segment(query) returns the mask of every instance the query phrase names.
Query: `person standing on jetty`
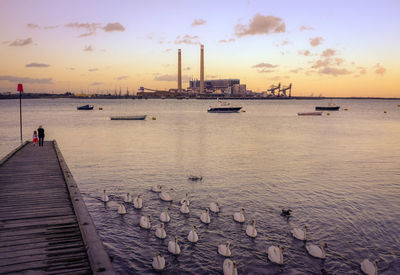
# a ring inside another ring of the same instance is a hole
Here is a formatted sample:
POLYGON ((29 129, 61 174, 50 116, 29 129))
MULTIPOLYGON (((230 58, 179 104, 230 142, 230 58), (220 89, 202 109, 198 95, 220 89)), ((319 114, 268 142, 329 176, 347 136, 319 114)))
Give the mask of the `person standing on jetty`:
POLYGON ((44 133, 44 128, 43 130, 42 125, 40 125, 38 129, 39 141, 39 147, 42 146, 43 146, 45 134, 44 133))
POLYGON ((33 143, 34 148, 38 142, 38 137, 36 129, 33 134, 33 139, 32 141, 33 143))

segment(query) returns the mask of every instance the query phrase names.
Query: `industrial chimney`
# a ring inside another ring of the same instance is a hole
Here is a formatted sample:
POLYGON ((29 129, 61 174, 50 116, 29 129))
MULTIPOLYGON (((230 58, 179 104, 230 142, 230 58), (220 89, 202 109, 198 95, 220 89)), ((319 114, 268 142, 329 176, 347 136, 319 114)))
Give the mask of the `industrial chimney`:
POLYGON ((182 83, 181 66, 181 49, 178 49, 178 93, 181 93, 182 91, 182 83))
POLYGON ((201 45, 201 49, 200 66, 200 94, 203 94, 204 92, 204 45, 201 45))

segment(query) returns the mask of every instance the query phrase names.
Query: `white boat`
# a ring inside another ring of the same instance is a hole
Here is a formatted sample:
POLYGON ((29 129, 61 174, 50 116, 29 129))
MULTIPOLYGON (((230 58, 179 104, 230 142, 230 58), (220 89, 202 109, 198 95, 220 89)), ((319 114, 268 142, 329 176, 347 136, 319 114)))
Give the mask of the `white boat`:
POLYGON ((206 110, 210 113, 236 113, 240 111, 242 107, 240 106, 233 106, 228 102, 224 102, 218 101, 218 104, 214 106, 210 106, 208 110, 206 110))
POLYGON ((133 116, 113 116, 109 118, 112 120, 145 120, 146 116, 147 115, 135 115, 133 116))

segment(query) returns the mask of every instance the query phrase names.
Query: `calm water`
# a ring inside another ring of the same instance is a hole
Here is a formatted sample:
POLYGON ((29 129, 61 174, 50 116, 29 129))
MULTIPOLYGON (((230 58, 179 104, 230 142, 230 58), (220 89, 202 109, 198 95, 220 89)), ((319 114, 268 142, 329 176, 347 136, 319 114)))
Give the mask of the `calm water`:
MULTIPOLYGON (((320 274, 321 267, 334 274, 361 274, 359 264, 364 258, 377 259, 379 272, 383 274, 400 274, 400 114, 399 101, 369 100, 338 100, 334 101, 349 111, 331 112, 320 117, 297 117, 297 112, 312 111, 317 104, 328 104, 328 101, 291 100, 287 101, 231 101, 243 106, 246 112, 235 114, 210 114, 205 111, 212 101, 189 100, 87 100, 58 99, 54 100, 23 100, 24 139, 31 139, 33 130, 40 124, 44 126, 47 139, 56 139, 81 191, 107 250, 113 258, 116 271, 121 274, 135 272, 142 274, 152 273, 151 260, 157 250, 161 251, 167 262, 165 274, 221 274, 224 257, 217 254, 217 245, 228 240, 232 243, 232 259, 237 261, 240 274, 320 274), (291 227, 299 227, 306 224, 311 243, 327 242, 325 261, 308 256, 303 242, 294 239, 290 233, 291 227), (167 239, 163 241, 156 238, 153 230, 147 231, 138 226, 140 215, 151 215, 153 227, 159 225, 159 214, 166 206, 170 207, 171 222, 166 225, 167 239), (144 195, 144 208, 139 211, 127 206, 128 215, 121 217, 116 213, 118 203, 125 192, 144 195), (220 214, 211 216, 211 225, 202 225, 198 217, 211 201, 218 201, 222 207, 220 214), (284 265, 278 266, 269 261, 266 251, 269 245, 283 245, 286 249, 284 255, 284 265), (150 187, 157 184, 174 188, 174 203, 161 202, 155 193, 150 192, 150 187), (146 114, 157 119, 142 121, 109 121, 109 115, 146 114), (176 258, 167 252, 167 243, 175 236, 179 236, 182 254, 176 258), (191 197, 190 214, 186 216, 179 212, 179 201, 187 191, 191 197), (254 240, 246 236, 245 229, 248 221, 253 218, 257 221, 258 236, 254 240), (194 245, 189 243, 186 238, 192 224, 197 226, 200 241, 194 245), (245 208, 246 223, 242 225, 234 222, 231 215, 241 207, 245 208), (103 188, 111 194, 111 201, 105 206, 99 199, 103 188), (77 111, 76 106, 90 103, 96 106, 95 111, 77 111), (288 220, 280 215, 281 207, 293 209, 293 216, 288 220), (189 174, 203 175, 203 182, 191 182, 186 179, 189 174)), ((19 144, 18 100, 0 101, 0 156, 5 155, 19 144)))

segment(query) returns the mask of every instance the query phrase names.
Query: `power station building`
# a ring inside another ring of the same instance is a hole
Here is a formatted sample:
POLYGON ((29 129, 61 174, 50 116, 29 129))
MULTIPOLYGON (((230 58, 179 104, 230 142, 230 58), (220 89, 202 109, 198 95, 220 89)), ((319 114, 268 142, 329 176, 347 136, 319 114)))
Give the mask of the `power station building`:
MULTIPOLYGON (((204 80, 204 93, 214 93, 234 95, 246 95, 246 84, 240 84, 240 79, 216 79, 214 80, 204 80)), ((191 90, 195 92, 200 92, 200 86, 201 80, 190 80, 188 90, 191 90)))

